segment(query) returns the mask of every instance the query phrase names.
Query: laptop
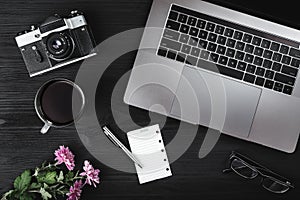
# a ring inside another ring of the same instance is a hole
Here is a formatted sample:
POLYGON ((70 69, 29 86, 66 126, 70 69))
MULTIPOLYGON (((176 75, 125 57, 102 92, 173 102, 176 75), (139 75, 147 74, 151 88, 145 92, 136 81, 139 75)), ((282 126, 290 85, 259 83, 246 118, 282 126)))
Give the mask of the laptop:
MULTIPOLYGON (((252 6, 252 13, 251 8, 246 5, 250 2, 230 1, 224 1, 220 4, 197 0, 154 0, 136 59, 127 87, 124 98, 125 103, 140 108, 155 112, 190 123, 209 127, 220 131, 225 134, 276 149, 288 153, 292 153, 296 150, 300 129, 300 82, 299 77, 300 55, 300 33, 297 29, 300 25, 291 22, 286 12, 280 12, 281 6, 269 4, 265 9, 259 4, 252 6)), ((281 5, 292 8, 294 4, 281 5)))

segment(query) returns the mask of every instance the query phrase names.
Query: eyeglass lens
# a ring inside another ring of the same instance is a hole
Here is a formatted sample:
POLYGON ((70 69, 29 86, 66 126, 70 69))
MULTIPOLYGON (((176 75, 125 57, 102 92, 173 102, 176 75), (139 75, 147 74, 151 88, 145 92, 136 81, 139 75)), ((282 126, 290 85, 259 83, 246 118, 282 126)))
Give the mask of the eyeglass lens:
POLYGON ((259 172, 255 171, 246 165, 240 160, 238 159, 234 159, 231 164, 231 168, 239 175, 245 178, 249 179, 253 179, 253 178, 257 177, 258 173, 259 172))
MULTIPOLYGON (((253 179, 257 177, 259 173, 248 166, 242 161, 239 159, 236 158, 232 160, 231 167, 234 172, 243 177, 249 179, 253 179)), ((289 188, 288 186, 281 183, 268 177, 264 177, 262 181, 262 186, 266 189, 272 192, 277 193, 283 193, 289 190, 289 188)))

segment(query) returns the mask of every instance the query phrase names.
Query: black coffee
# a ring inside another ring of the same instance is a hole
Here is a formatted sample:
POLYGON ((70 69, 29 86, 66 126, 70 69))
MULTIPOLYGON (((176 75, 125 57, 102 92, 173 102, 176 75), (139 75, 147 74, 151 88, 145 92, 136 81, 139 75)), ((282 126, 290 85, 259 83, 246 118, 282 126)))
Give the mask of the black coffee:
POLYGON ((83 98, 79 90, 75 87, 69 83, 64 81, 55 81, 57 82, 50 83, 44 90, 41 96, 41 106, 43 113, 48 120, 54 123, 54 125, 66 125, 72 123, 74 120, 73 113, 75 117, 81 112, 83 102, 83 98), (74 113, 72 112, 74 108, 74 113))

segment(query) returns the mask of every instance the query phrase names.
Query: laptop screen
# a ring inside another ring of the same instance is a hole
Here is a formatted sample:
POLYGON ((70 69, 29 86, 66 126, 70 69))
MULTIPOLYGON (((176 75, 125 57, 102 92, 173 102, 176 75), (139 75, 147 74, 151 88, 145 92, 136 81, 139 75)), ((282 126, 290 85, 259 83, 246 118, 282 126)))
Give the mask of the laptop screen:
POLYGON ((300 17, 299 6, 295 5, 295 1, 286 1, 278 2, 269 0, 255 1, 232 0, 204 0, 225 7, 233 9, 242 12, 274 22, 294 28, 300 29, 300 17))

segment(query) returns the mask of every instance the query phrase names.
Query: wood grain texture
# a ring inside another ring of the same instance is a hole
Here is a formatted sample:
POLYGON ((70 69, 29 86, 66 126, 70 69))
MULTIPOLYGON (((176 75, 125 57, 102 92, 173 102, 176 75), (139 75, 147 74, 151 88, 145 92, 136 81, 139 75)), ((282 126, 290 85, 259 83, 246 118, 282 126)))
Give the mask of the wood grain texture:
MULTIPOLYGON (((0 0, 0 72, 1 76, 0 83, 0 194, 11 188, 12 182, 24 169, 33 168, 45 160, 53 160, 53 152, 60 145, 67 145, 74 151, 78 164, 89 158, 96 167, 101 169, 101 185, 98 189, 89 188, 84 190, 83 199, 93 200, 100 199, 107 200, 124 199, 132 200, 137 199, 141 200, 198 199, 209 199, 213 200, 226 199, 230 200, 239 199, 249 200, 258 199, 285 199, 292 200, 300 196, 300 175, 299 171, 300 155, 299 147, 294 154, 290 155, 258 145, 239 140, 228 136, 222 136, 214 150, 204 159, 198 159, 198 153, 207 128, 199 127, 197 138, 188 150, 181 158, 171 165, 173 176, 163 180, 139 186, 136 175, 117 171, 108 167, 91 156, 82 144, 73 126, 62 129, 51 129, 50 133, 43 136, 38 133, 42 124, 35 113, 33 103, 35 93, 42 84, 48 80, 57 77, 67 78, 73 80, 80 64, 76 64, 51 72, 39 77, 29 78, 23 61, 14 40, 15 34, 20 31, 28 29, 29 25, 39 23, 46 17, 54 13, 65 14, 75 8, 82 10, 86 15, 94 33, 97 43, 100 43, 111 36, 125 30, 144 26, 151 6, 151 0, 52 0, 14 0, 6 1, 0 0), (247 181, 233 174, 221 174, 222 170, 225 166, 227 158, 232 150, 238 150, 249 155, 259 162, 289 178, 295 183, 297 188, 284 195, 274 195, 261 188, 258 181, 247 181)), ((110 97, 114 86, 118 79, 131 68, 134 61, 135 52, 123 56, 111 65, 104 75, 99 84, 99 94, 97 98, 99 113, 99 120, 114 124, 110 108, 110 97)), ((167 123, 163 130, 163 136, 167 142, 173 138, 180 123, 176 120, 168 119, 167 123)), ((149 121, 148 112, 137 109, 131 108, 131 115, 134 121, 141 125, 147 125, 149 121)), ((126 139, 123 132, 119 137, 126 143, 126 139)))

